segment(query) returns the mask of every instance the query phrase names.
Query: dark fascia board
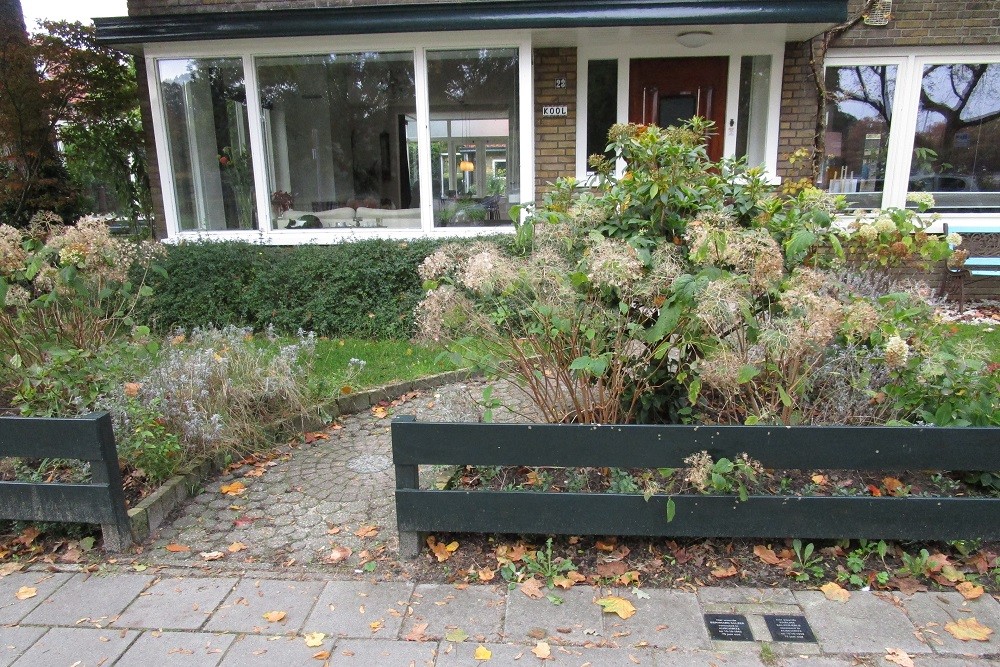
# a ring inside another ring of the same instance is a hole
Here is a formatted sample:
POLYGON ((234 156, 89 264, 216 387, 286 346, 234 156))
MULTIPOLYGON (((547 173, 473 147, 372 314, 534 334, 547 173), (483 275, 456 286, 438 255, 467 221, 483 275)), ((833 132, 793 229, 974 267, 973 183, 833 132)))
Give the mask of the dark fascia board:
POLYGON ((110 45, 197 40, 416 32, 430 32, 484 29, 523 29, 722 24, 802 23, 834 25, 847 19, 847 0, 602 0, 502 0, 497 2, 480 2, 355 6, 331 8, 173 14, 149 16, 95 18, 98 41, 110 45))

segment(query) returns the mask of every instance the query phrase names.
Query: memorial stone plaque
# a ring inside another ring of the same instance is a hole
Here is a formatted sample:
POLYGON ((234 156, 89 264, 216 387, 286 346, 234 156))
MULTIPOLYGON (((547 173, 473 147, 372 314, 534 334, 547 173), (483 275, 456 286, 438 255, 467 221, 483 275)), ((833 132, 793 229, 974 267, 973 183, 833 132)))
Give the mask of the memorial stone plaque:
POLYGON ((779 642, 816 642, 816 639, 805 617, 798 615, 781 615, 765 614, 764 619, 774 641, 779 642))
POLYGON ((711 639, 725 641, 754 641, 753 635, 745 616, 740 614, 703 614, 711 639))

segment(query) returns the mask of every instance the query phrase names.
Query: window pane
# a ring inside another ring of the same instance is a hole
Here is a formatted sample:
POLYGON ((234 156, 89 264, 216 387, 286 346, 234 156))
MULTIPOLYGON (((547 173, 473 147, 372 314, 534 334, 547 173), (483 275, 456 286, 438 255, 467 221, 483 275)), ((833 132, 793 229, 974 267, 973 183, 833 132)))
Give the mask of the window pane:
POLYGON ((827 67, 826 84, 830 99, 827 106, 826 159, 821 175, 821 184, 831 192, 845 194, 850 204, 857 207, 874 208, 881 206, 893 99, 897 67, 881 65, 827 67))
POLYGON ((359 227, 420 228, 420 216, 416 140, 414 71, 412 53, 362 53, 260 58, 256 62, 262 104, 272 225, 276 228, 336 228, 359 227))
POLYGON ((744 56, 741 60, 741 70, 738 117, 737 124, 738 129, 736 155, 741 157, 745 156, 749 165, 754 166, 764 164, 766 160, 766 147, 769 93, 771 70, 771 56, 744 56))
POLYGON ((587 123, 587 156, 604 154, 608 143, 608 133, 617 118, 618 60, 596 60, 588 62, 587 123))
POLYGON ((159 60, 158 67, 161 94, 180 226, 181 230, 256 229, 256 204, 248 132, 248 121, 242 61, 236 58, 214 59, 159 60))
POLYGON ((466 226, 510 223, 509 204, 520 201, 518 141, 518 49, 482 49, 478 50, 428 52, 428 81, 431 121, 433 203, 435 226, 466 226))
POLYGON ((924 69, 908 190, 933 192, 937 210, 980 212, 1000 210, 1000 64, 973 64, 951 65, 928 65, 924 69))

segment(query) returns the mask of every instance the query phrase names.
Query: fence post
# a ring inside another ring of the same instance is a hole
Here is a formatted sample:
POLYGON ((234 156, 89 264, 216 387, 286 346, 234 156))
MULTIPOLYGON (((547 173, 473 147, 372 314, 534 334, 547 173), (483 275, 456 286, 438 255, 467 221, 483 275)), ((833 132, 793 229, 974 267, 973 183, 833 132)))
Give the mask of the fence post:
MULTIPOLYGON (((410 489, 415 490, 420 488, 419 473, 419 466, 415 464, 405 464, 401 465, 395 463, 397 450, 403 448, 404 440, 398 427, 406 423, 413 423, 417 420, 414 415, 402 415, 394 418, 392 425, 392 443, 396 484, 396 490, 402 490, 410 489)), ((420 532, 398 530, 399 553, 402 558, 416 558, 422 549, 424 536, 420 532)), ((400 497, 396 493, 397 527, 398 523, 400 497)))
POLYGON ((96 422, 96 435, 99 441, 103 461, 90 461, 92 482, 107 484, 113 515, 112 523, 101 523, 104 546, 107 551, 116 552, 123 552, 132 545, 133 539, 130 519, 126 510, 120 468, 110 415, 105 413, 96 422))

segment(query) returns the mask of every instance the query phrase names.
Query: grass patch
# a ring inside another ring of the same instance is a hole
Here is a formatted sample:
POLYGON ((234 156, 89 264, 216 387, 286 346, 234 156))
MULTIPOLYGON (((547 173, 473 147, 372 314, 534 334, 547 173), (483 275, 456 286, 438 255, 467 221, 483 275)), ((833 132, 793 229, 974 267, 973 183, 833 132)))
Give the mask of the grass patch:
POLYGON ((1000 326, 977 324, 950 323, 943 325, 950 336, 950 340, 957 349, 961 346, 972 346, 988 353, 987 360, 992 363, 1000 363, 1000 326))
POLYGON ((365 364, 348 383, 354 391, 369 389, 391 383, 411 381, 430 375, 458 369, 457 365, 449 358, 441 354, 443 349, 415 345, 407 341, 397 340, 376 341, 345 338, 341 339, 322 339, 317 342, 314 372, 317 378, 340 384, 352 359, 363 360, 365 364))

